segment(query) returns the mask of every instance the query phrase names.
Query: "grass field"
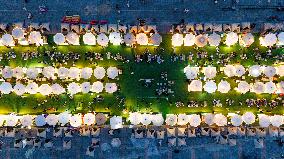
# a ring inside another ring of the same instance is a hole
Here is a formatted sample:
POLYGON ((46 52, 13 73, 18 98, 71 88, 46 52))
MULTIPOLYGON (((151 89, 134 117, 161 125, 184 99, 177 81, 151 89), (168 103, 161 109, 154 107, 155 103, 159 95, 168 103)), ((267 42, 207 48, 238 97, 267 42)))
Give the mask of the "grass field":
MULTIPOLYGON (((183 47, 171 48, 171 35, 163 35, 163 42, 159 47, 149 46, 140 46, 133 48, 122 46, 115 46, 111 45, 107 48, 103 48, 99 46, 58 46, 50 45, 38 47, 28 46, 19 46, 12 48, 1 47, 0 51, 2 55, 10 51, 14 51, 17 55, 17 58, 8 60, 1 60, 0 65, 8 65, 12 67, 20 66, 24 67, 35 66, 47 66, 41 61, 48 61, 51 65, 52 61, 43 56, 38 58, 25 61, 21 60, 21 53, 28 51, 37 51, 42 54, 45 50, 54 51, 60 51, 64 53, 75 52, 81 54, 81 59, 76 62, 76 67, 91 67, 102 66, 106 67, 111 66, 115 66, 123 70, 123 74, 119 76, 119 80, 111 80, 104 78, 104 82, 110 81, 118 83, 120 87, 120 91, 113 94, 100 93, 106 99, 102 102, 92 103, 97 94, 78 94, 71 98, 67 95, 46 97, 39 94, 33 95, 25 94, 22 98, 14 94, 2 95, 0 99, 0 113, 5 114, 5 113, 16 112, 20 114, 38 114, 43 112, 54 113, 58 113, 67 110, 74 112, 80 112, 84 113, 89 111, 104 112, 117 115, 124 115, 128 111, 155 112, 162 112, 163 114, 172 113, 190 113, 215 112, 221 112, 225 114, 229 112, 242 111, 240 112, 251 111, 256 112, 259 110, 255 107, 248 108, 245 104, 241 106, 238 102, 243 102, 249 98, 265 98, 271 101, 279 96, 270 94, 257 95, 253 93, 240 94, 233 90, 226 94, 217 93, 209 94, 205 92, 199 92, 189 93, 187 90, 187 83, 182 69, 188 65, 206 66, 210 64, 219 68, 224 65, 217 65, 216 48, 208 46, 203 48, 183 47), (85 52, 99 52, 105 55, 108 51, 114 54, 120 54, 129 61, 128 63, 121 61, 110 60, 96 61, 92 63, 84 60, 85 52), (176 83, 170 88, 176 93, 168 96, 157 96, 155 93, 156 83, 161 81, 160 74, 167 71, 169 81, 170 79, 176 83), (170 61, 172 53, 189 55, 191 52, 195 55, 199 51, 204 51, 208 52, 208 56, 213 55, 216 60, 210 61, 207 59, 197 59, 194 55, 193 61, 175 62, 170 61), (150 64, 145 62, 137 63, 134 60, 134 54, 143 54, 146 48, 153 54, 160 54, 164 60, 163 64, 153 63, 150 64), (190 100, 197 101, 200 105, 207 101, 207 107, 199 107, 189 108, 186 106, 177 108, 174 103, 180 101, 186 104, 190 100), (142 86, 138 79, 154 79, 153 85, 148 88, 142 86), (213 107, 212 99, 220 99, 224 107, 213 107), (231 99, 235 101, 231 106, 225 106, 226 99, 231 99), (162 52, 160 48, 165 49, 162 52)), ((229 47, 225 46, 220 46, 220 52, 228 56, 234 51, 237 55, 229 60, 231 64, 239 63, 247 67, 254 64, 273 65, 276 60, 268 57, 266 61, 257 61, 255 58, 256 53, 253 49, 257 47, 264 57, 268 48, 259 46, 259 42, 257 40, 251 47, 245 48, 238 45, 229 47), (249 59, 244 61, 240 60, 240 54, 246 54, 249 59)), ((237 85, 235 81, 240 78, 227 78, 222 74, 218 74, 215 79, 217 83, 222 79, 228 80, 233 88, 237 85)), ((283 106, 279 106, 273 109, 267 107, 261 108, 267 113, 284 114, 283 106)), ((280 48, 275 48, 272 55, 283 54, 284 50, 280 48)), ((59 82, 64 86, 68 84, 59 80, 51 82, 59 82)), ((71 67, 72 62, 68 62, 67 67, 71 67)), ((90 82, 97 81, 93 77, 90 82)), ((284 79, 282 77, 276 80, 279 81, 284 79)), ((246 80, 251 81, 247 75, 246 80)), ((11 82, 16 82, 14 78, 11 82)), ((87 80, 79 80, 82 82, 87 80)))

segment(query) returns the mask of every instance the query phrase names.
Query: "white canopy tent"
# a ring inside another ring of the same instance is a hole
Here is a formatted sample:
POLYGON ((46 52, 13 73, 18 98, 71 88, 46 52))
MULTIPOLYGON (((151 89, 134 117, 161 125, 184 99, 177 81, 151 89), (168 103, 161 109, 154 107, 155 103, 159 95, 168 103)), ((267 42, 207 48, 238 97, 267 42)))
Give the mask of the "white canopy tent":
POLYGON ((81 90, 81 88, 79 84, 74 82, 73 82, 69 84, 67 88, 69 94, 70 93, 72 95, 79 93, 81 90))
POLYGON ((105 87, 105 91, 108 93, 113 93, 117 91, 117 87, 116 83, 106 83, 105 87))
POLYGON ((222 80, 218 85, 218 91, 222 93, 228 93, 230 91, 231 87, 229 82, 225 81, 222 80))
POLYGON ((46 78, 50 78, 53 79, 54 77, 55 72, 55 68, 51 66, 46 66, 48 67, 44 67, 42 71, 42 73, 46 78))
POLYGON ((189 120, 189 116, 185 114, 178 114, 177 119, 177 124, 180 125, 184 125, 188 124, 189 120))
POLYGON ((255 94, 259 94, 264 93, 265 89, 265 85, 261 82, 256 82, 256 84, 255 82, 251 88, 251 91, 257 93, 255 94))
POLYGON ((64 79, 68 77, 69 71, 69 69, 64 67, 60 67, 57 71, 57 74, 60 79, 64 79))
POLYGON ((150 124, 151 124, 152 120, 152 116, 153 115, 149 114, 143 113, 145 114, 141 114, 141 124, 146 126, 150 124))
POLYGON ((21 79, 22 78, 24 74, 23 69, 22 67, 17 67, 13 69, 13 77, 18 78, 16 79, 21 79))
POLYGON ((202 89, 202 84, 201 80, 192 80, 190 84, 188 86, 188 90, 189 92, 200 91, 201 93, 202 89))
POLYGON ((16 39, 23 39, 24 37, 24 30, 21 28, 14 28, 12 31, 12 36, 16 39))
POLYGON ((132 33, 128 33, 124 35, 124 41, 126 45, 133 45, 136 41, 135 37, 132 33))
POLYGON ((35 117, 35 125, 40 127, 45 125, 46 123, 46 117, 45 119, 44 115, 39 115, 35 117))
POLYGON ((211 113, 206 113, 204 116, 204 122, 209 125, 209 126, 214 124, 214 117, 215 115, 211 113))
POLYGON ((278 39, 277 45, 284 45, 284 32, 281 32, 277 35, 278 39))
POLYGON ((241 93, 243 94, 248 92, 250 89, 250 85, 245 81, 240 81, 238 84, 238 86, 236 90, 241 93))
POLYGON ((114 116, 110 118, 110 123, 111 129, 118 129, 123 128, 122 121, 122 117, 120 116, 114 116))
POLYGON ((245 33, 247 34, 243 34, 240 39, 239 41, 240 45, 247 47, 249 47, 254 41, 254 35, 253 37, 252 33, 245 33))
POLYGON ((184 38, 184 46, 193 46, 195 43, 195 35, 194 35, 191 33, 187 34, 186 34, 184 38))
POLYGON ((277 92, 277 89, 276 84, 271 81, 270 82, 266 82, 265 84, 265 88, 264 93, 268 93, 271 94, 277 92))
POLYGON ((16 84, 13 89, 14 93, 20 96, 24 94, 25 92, 25 86, 24 85, 20 83, 16 83, 16 84))
POLYGON ((260 41, 261 45, 266 46, 274 46, 272 45, 276 44, 277 40, 277 38, 276 34, 270 33, 267 34, 263 37, 265 38, 260 37, 260 41))
POLYGON ((265 66, 263 72, 267 77, 273 77, 276 73, 276 68, 275 68, 271 66, 265 66))
POLYGON ((154 126, 162 126, 164 123, 164 119, 162 115, 163 114, 154 114, 156 115, 152 115, 152 122, 154 126))
POLYGON ((255 115, 251 112, 246 112, 246 113, 242 115, 242 117, 243 121, 247 124, 253 124, 255 121, 255 115))
POLYGON ((189 123, 192 127, 196 127, 200 125, 201 121, 200 116, 196 114, 191 114, 193 115, 189 115, 189 123))
POLYGON ((36 94, 38 91, 38 85, 34 82, 30 83, 26 86, 26 92, 30 94, 36 94))
POLYGON ((12 85, 8 82, 2 82, 2 84, 0 86, 0 90, 2 94, 10 94, 13 90, 12 85))
POLYGON ((58 95, 62 94, 66 92, 65 89, 66 88, 63 88, 60 84, 56 83, 54 84, 52 84, 51 89, 52 89, 52 93, 58 95))
POLYGON ((209 67, 205 67, 203 68, 203 72, 205 76, 205 77, 211 79, 215 77, 217 72, 216 67, 207 66, 209 67))
POLYGON ((199 73, 199 67, 192 67, 188 66, 184 68, 184 72, 188 80, 189 79, 193 79, 197 78, 197 74, 199 73))
POLYGON ((66 36, 66 40, 69 44, 74 45, 80 45, 79 40, 79 35, 73 32, 69 32, 66 36))
POLYGON ((150 38, 149 43, 155 46, 159 46, 162 41, 162 36, 160 34, 157 33, 153 34, 150 38))
POLYGON ((69 69, 68 76, 70 79, 75 79, 79 80, 81 75, 80 72, 81 74, 81 69, 80 69, 76 67, 72 67, 69 69))
POLYGON ((14 46, 15 44, 14 40, 12 36, 13 35, 8 34, 4 34, 1 39, 1 43, 5 46, 14 46))
POLYGON ((92 88, 92 92, 99 93, 103 91, 104 87, 102 82, 98 81, 97 81, 93 83, 92 88))
POLYGON ((166 120, 165 121, 167 125, 173 126, 177 124, 177 115, 171 114, 167 114, 166 116, 166 120))
POLYGON ((12 113, 12 114, 6 116, 6 126, 12 127, 16 126, 18 122, 18 118, 17 115, 12 113))
POLYGON ((61 33, 56 33, 53 38, 53 41, 56 43, 54 44, 61 45, 65 44, 66 38, 65 40, 65 36, 61 33))
POLYGON ((214 46, 219 46, 220 42, 221 42, 221 38, 219 34, 217 34, 214 32, 213 34, 209 35, 208 39, 209 45, 214 46))
POLYGON ((254 65, 250 67, 249 70, 249 75, 255 77, 257 77, 261 75, 262 71, 262 67, 258 65, 254 65))
POLYGON ((81 85, 81 90, 82 88, 81 92, 84 93, 89 93, 91 89, 91 86, 90 82, 83 82, 81 85))
POLYGON ((278 83, 277 86, 277 92, 280 93, 284 93, 284 81, 282 81, 278 83))
POLYGON ((268 115, 262 114, 258 114, 259 122, 259 126, 262 127, 269 127, 270 123, 270 117, 268 115))
POLYGON ((22 125, 22 126, 27 127, 28 127, 32 126, 33 122, 33 117, 30 115, 23 115, 20 120, 20 121, 22 125))
POLYGON ((235 75, 236 71, 235 67, 232 65, 226 65, 224 68, 224 72, 226 76, 231 77, 233 77, 235 75))
POLYGON ((217 86, 215 82, 211 80, 210 81, 206 81, 205 85, 203 87, 204 91, 208 92, 209 93, 213 93, 217 90, 217 86))
POLYGON ((83 40, 84 44, 89 45, 96 45, 96 39, 95 35, 90 32, 87 33, 83 35, 83 40))
POLYGON ((71 116, 69 121, 71 126, 74 127, 80 127, 82 124, 82 118, 80 114, 76 114, 71 116))
POLYGON ((109 67, 107 70, 107 74, 108 78, 113 79, 115 79, 118 75, 118 69, 115 67, 109 67))
POLYGON ((95 114, 91 113, 88 113, 84 115, 83 120, 85 125, 90 125, 95 124, 95 120, 96 118, 95 114))
POLYGON ((98 45, 99 45, 104 47, 108 45, 109 41, 108 37, 103 33, 100 33, 97 37, 97 41, 98 45))
POLYGON ((46 118, 46 123, 51 126, 55 126, 58 122, 59 121, 58 116, 58 115, 53 114, 49 114, 46 118))
POLYGON ((28 40, 30 44, 42 45, 43 44, 43 40, 40 32, 38 31, 32 31, 29 35, 28 40))
POLYGON ((237 65, 233 66, 235 67, 235 76, 240 77, 244 75, 246 71, 244 67, 241 65, 237 65))
POLYGON ((238 35, 236 33, 232 32, 231 32, 227 34, 226 37, 225 43, 228 47, 229 46, 236 44, 238 41, 238 35))
POLYGON ((86 67, 84 68, 82 68, 81 71, 81 76, 83 79, 87 79, 91 78, 93 72, 92 68, 86 67))
POLYGON ((283 123, 283 116, 279 115, 274 115, 270 117, 271 126, 272 125, 276 127, 280 127, 283 123))
POLYGON ((8 66, 4 66, 6 67, 2 70, 2 75, 6 80, 8 78, 12 78, 13 74, 13 70, 8 66))
POLYGON ((239 114, 234 114, 233 116, 232 114, 231 120, 231 124, 234 126, 239 126, 243 123, 242 116, 238 115, 239 114))
POLYGON ((27 67, 26 74, 29 79, 33 79, 37 78, 37 77, 39 73, 37 68, 33 67, 29 67, 28 69, 27 67))
POLYGON ((146 34, 144 33, 140 33, 136 35, 136 38, 137 44, 142 45, 148 45, 148 38, 146 34))
POLYGON ((184 35, 180 34, 177 33, 173 35, 172 38, 172 44, 174 47, 179 46, 181 46, 183 43, 183 36, 184 35))
POLYGON ((140 113, 136 112, 132 113, 129 113, 129 115, 128 120, 129 120, 131 124, 135 125, 139 125, 141 123, 142 119, 142 115, 140 113))
POLYGON ((213 118, 214 123, 218 126, 223 126, 227 125, 227 117, 222 114, 215 114, 214 119, 213 118))
POLYGON ((122 42, 122 38, 119 32, 111 32, 109 35, 110 44, 111 43, 114 45, 120 45, 122 42))
POLYGON ((39 93, 45 96, 47 96, 51 94, 52 92, 52 88, 47 84, 42 84, 38 89, 39 93))
POLYGON ((104 78, 104 77, 106 73, 105 69, 102 67, 96 67, 94 70, 94 75, 97 79, 101 79, 104 78))
POLYGON ((69 121, 71 117, 71 114, 70 114, 66 111, 61 113, 58 115, 58 120, 61 125, 62 126, 66 125, 69 121))
POLYGON ((203 34, 199 34, 199 35, 195 37, 195 44, 199 47, 205 47, 203 46, 207 45, 208 39, 207 35, 203 34))
POLYGON ((276 71, 279 76, 284 76, 284 65, 281 65, 277 67, 276 71))

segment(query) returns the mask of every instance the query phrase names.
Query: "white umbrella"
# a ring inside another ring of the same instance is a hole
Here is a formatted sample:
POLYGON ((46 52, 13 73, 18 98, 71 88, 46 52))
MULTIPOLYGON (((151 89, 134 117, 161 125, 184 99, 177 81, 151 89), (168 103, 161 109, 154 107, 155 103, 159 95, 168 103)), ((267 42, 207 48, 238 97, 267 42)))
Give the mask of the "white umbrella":
POLYGON ((82 68, 81 71, 81 76, 83 79, 87 79, 91 78, 93 72, 92 68, 86 67, 84 68, 82 68))
POLYGON ((60 79, 66 79, 64 78, 68 77, 69 71, 69 69, 64 67, 60 67, 58 70, 57 74, 60 79))
POLYGON ((234 114, 231 119, 231 122, 233 126, 239 126, 243 123, 242 116, 238 115, 239 114, 234 114))
POLYGON ((37 45, 42 44, 42 37, 40 32, 36 31, 32 31, 29 35, 29 36, 28 40, 30 44, 36 44, 37 45))
POLYGON ((167 114, 166 116, 166 120, 165 121, 167 125, 173 126, 177 124, 177 116, 173 114, 167 114))
POLYGON ((231 77, 233 77, 235 75, 236 71, 234 66, 232 65, 226 65, 224 68, 224 72, 226 76, 231 77))
POLYGON ((107 36, 103 33, 100 33, 97 37, 97 43, 101 46, 107 46, 109 42, 109 40, 107 36))
POLYGON ((189 92, 194 91, 202 91, 202 84, 201 80, 192 80, 190 84, 188 86, 188 90, 189 92))
POLYGON ((119 32, 111 32, 109 35, 110 44, 111 43, 114 45, 120 45, 122 41, 122 38, 119 32))
POLYGON ((121 144, 121 142, 119 138, 113 138, 111 142, 112 147, 119 147, 121 144))
POLYGON ((64 88, 60 85, 56 83, 51 86, 52 92, 54 94, 59 95, 65 93, 65 88, 64 88))
POLYGON ((84 44, 91 45, 96 45, 96 39, 95 35, 90 32, 87 33, 83 35, 83 40, 84 44))
POLYGON ((150 114, 145 114, 145 113, 141 115, 141 124, 146 126, 150 124, 151 124, 152 120, 152 115, 150 114))
POLYGON ((200 116, 196 114, 192 114, 194 115, 190 115, 189 118, 189 122, 191 126, 196 127, 200 125, 201 121, 200 116))
POLYGON ((184 72, 188 80, 189 79, 193 79, 197 78, 197 75, 199 71, 199 67, 192 67, 188 66, 184 68, 184 72))
POLYGON ((38 85, 34 82, 30 83, 26 86, 26 92, 30 94, 36 94, 38 91, 38 85))
POLYGON ((275 82, 274 84, 271 80, 270 82, 265 83, 265 91, 263 92, 271 94, 276 92, 277 90, 277 86, 276 88, 275 82))
POLYGON ((13 70, 8 66, 4 66, 6 67, 2 70, 2 75, 6 80, 8 78, 12 78, 13 74, 13 70))
POLYGON ((20 96, 24 94, 25 92, 25 86, 24 85, 20 83, 16 83, 16 85, 15 85, 13 90, 16 94, 20 96))
POLYGON ((270 33, 269 33, 264 36, 263 41, 261 40, 262 45, 267 46, 274 46, 272 45, 276 44, 277 40, 276 34, 270 33))
POLYGON ((105 88, 106 92, 109 93, 113 93, 117 91, 117 87, 116 83, 106 83, 105 88))
POLYGON ((11 84, 7 82, 2 82, 2 84, 0 86, 0 90, 2 94, 10 94, 10 93, 13 89, 11 84))
POLYGON ((136 38, 137 44, 142 45, 147 45, 148 43, 148 38, 146 34, 144 33, 140 33, 136 35, 136 38))
POLYGON ((265 66, 264 69, 263 73, 268 77, 273 77, 276 73, 276 69, 274 67, 270 66, 265 66))
POLYGON ((240 77, 245 74, 245 68, 241 65, 237 65, 233 66, 235 67, 235 75, 238 77, 240 77))
POLYGON ((203 68, 203 72, 206 78, 207 78, 211 79, 215 77, 217 72, 216 67, 214 67, 208 66, 210 67, 205 67, 203 68))
POLYGON ((277 86, 278 93, 284 93, 284 81, 282 81, 278 83, 277 86))
POLYGON ((59 124, 60 122, 62 126, 66 125, 69 121, 71 116, 71 114, 70 114, 66 111, 61 113, 58 115, 59 124))
POLYGON ((209 125, 209 126, 214 124, 214 116, 216 115, 209 113, 208 113, 204 115, 204 122, 209 125))
POLYGON ((222 93, 228 93, 230 91, 231 87, 229 82, 225 81, 222 80, 218 85, 218 91, 222 93))
POLYGON ((244 33, 240 39, 239 43, 244 46, 247 47, 249 47, 254 41, 254 36, 250 33, 246 33, 245 35, 244 33))
POLYGON ((132 113, 130 113, 128 119, 129 120, 131 124, 135 125, 139 125, 141 123, 142 119, 142 115, 140 113, 136 112, 132 113))
POLYGON ((284 32, 282 32, 277 35, 278 39, 278 43, 276 44, 280 45, 284 45, 284 32))
POLYGON ((115 67, 109 67, 107 70, 107 74, 108 78, 113 79, 115 79, 118 75, 118 69, 115 67))
POLYGON ((23 77, 24 71, 23 73, 23 68, 21 67, 17 67, 13 69, 13 77, 20 79, 23 77))
POLYGON ((257 82, 255 83, 254 83, 251 89, 251 91, 257 93, 255 94, 259 94, 264 93, 265 87, 265 85, 261 82, 257 82))
POLYGON ((81 85, 82 93, 89 93, 91 89, 91 85, 90 82, 83 82, 81 85))
POLYGON ((54 78, 55 70, 55 68, 51 66, 46 66, 48 67, 44 67, 42 73, 46 78, 54 78))
POLYGON ((70 93, 72 95, 79 93, 81 90, 81 89, 80 85, 74 82, 73 82, 69 84, 67 88, 69 94, 70 93))
POLYGON ((102 67, 96 67, 94 70, 94 75, 97 79, 101 79, 104 78, 106 72, 104 68, 102 67))
POLYGON ((26 74, 29 79, 33 79, 37 78, 38 74, 39 73, 37 68, 31 67, 27 69, 26 74))
POLYGON ((13 38, 12 35, 8 34, 4 34, 1 39, 2 44, 5 46, 14 46, 15 43, 13 38))
POLYGON ((250 85, 245 81, 240 81, 238 84, 237 91, 243 94, 249 91, 250 89, 250 85))
POLYGON ((11 114, 7 116, 6 119, 6 126, 8 126, 12 127, 16 126, 16 125, 18 122, 18 118, 15 114, 11 114))
POLYGON ((73 32, 69 32, 66 36, 66 39, 69 44, 74 45, 79 45, 79 35, 73 32))
POLYGON ((184 125, 188 124, 189 120, 189 119, 188 115, 184 114, 178 114, 177 120, 177 124, 180 125, 184 125))
POLYGON ((136 40, 135 41, 135 37, 132 33, 128 33, 124 35, 124 41, 126 45, 130 45, 134 44, 136 40))
POLYGON ((46 123, 46 117, 45 119, 44 115, 37 115, 39 116, 35 117, 35 125, 38 126, 44 126, 46 123))
POLYGON ((153 125, 158 126, 162 126, 164 122, 164 118, 163 118, 162 114, 154 114, 156 115, 152 115, 152 119, 153 125))
POLYGON ((227 125, 227 117, 221 114, 217 114, 215 115, 213 120, 216 125, 219 126, 223 126, 227 125))
POLYGON ((91 125, 95 123, 95 115, 92 113, 88 113, 84 115, 83 120, 84 124, 89 125, 91 125))
POLYGON ((81 115, 77 114, 70 117, 70 125, 73 127, 78 127, 82 125, 82 119, 81 115))
POLYGON ((270 117, 264 114, 260 114, 258 115, 259 119, 259 123, 260 127, 268 127, 270 124, 270 117))
POLYGON ((52 92, 52 88, 47 84, 42 84, 38 89, 39 93, 45 96, 47 96, 51 94, 52 92))
POLYGON ((279 76, 284 76, 284 65, 280 65, 282 66, 278 66, 276 71, 279 76))
POLYGON ((14 28, 12 31, 12 36, 16 39, 23 39, 24 37, 24 30, 21 28, 14 28))
POLYGON ((231 32, 227 34, 226 37, 225 43, 228 47, 229 46, 236 44, 238 41, 238 35, 236 33, 232 32, 231 32))
POLYGON ((111 129, 118 129, 123 128, 122 121, 122 117, 120 116, 114 116, 110 118, 110 123, 111 129))
POLYGON ((280 127, 283 123, 283 116, 279 115, 274 115, 270 117, 270 121, 272 125, 276 127, 280 127))
POLYGON ((183 43, 183 36, 184 35, 180 34, 177 33, 173 35, 172 38, 172 44, 174 47, 179 46, 181 46, 183 43))
POLYGON ((249 68, 249 72, 250 76, 257 77, 261 75, 262 71, 262 70, 261 66, 257 65, 254 65, 249 68))
MULTIPOLYGON (((187 34, 186 34, 184 38, 184 46, 193 46, 195 43, 195 35, 194 35, 191 33, 187 34)), ((180 45, 182 45, 181 43, 180 45)))
POLYGON ((58 116, 54 114, 49 114, 46 118, 46 120, 47 124, 51 126, 55 126, 58 122, 58 116))
POLYGON ((102 92, 104 87, 102 82, 98 81, 97 81, 93 83, 92 88, 92 92, 98 93, 102 92))
POLYGON ((209 93, 213 93, 217 90, 217 86, 215 82, 211 80, 212 81, 206 81, 205 85, 203 87, 204 91, 208 92, 209 93))
POLYGON ((205 47, 203 46, 207 45, 208 38, 207 35, 201 34, 195 37, 195 44, 199 47, 205 47))
POLYGON ((61 33, 56 33, 53 38, 53 41, 58 45, 60 45, 64 44, 66 40, 64 35, 61 33))
POLYGON ((81 70, 80 69, 75 67, 72 67, 69 69, 68 76, 70 79, 79 79, 80 77, 81 70))
POLYGON ((242 117, 243 121, 247 124, 251 124, 255 122, 255 115, 254 114, 250 112, 246 112, 246 113, 242 115, 242 117))
POLYGON ((209 35, 208 40, 209 44, 212 46, 219 46, 220 42, 221 42, 221 38, 219 34, 217 34, 214 32, 213 34, 209 35))
POLYGON ((32 125, 33 121, 33 117, 30 115, 24 115, 23 117, 22 115, 21 121, 20 119, 22 126, 27 127, 33 126, 32 125))
POLYGON ((156 33, 154 34, 150 37, 150 43, 154 45, 155 46, 159 46, 162 41, 162 38, 160 34, 156 33))

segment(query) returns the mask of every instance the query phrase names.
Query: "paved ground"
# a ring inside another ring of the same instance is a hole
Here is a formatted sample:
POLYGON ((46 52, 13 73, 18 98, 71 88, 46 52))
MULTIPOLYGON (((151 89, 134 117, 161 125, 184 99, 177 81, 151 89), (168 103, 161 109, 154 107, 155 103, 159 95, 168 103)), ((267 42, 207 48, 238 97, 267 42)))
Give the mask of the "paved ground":
POLYGON ((105 19, 112 23, 119 21, 125 24, 134 24, 137 22, 137 18, 144 18, 150 23, 159 25, 161 31, 166 31, 171 24, 178 23, 182 18, 187 22, 240 22, 247 21, 259 23, 269 21, 269 16, 278 16, 279 20, 284 20, 284 12, 277 11, 276 8, 284 6, 284 0, 221 0, 216 4, 214 4, 214 0, 129 0, 129 8, 126 0, 62 0, 28 0, 26 4, 24 0, 1 0, 0 18, 0 22, 17 22, 22 21, 31 22, 51 22, 55 29, 58 28, 62 16, 78 14, 82 17, 84 21, 88 21, 92 19, 105 19), (38 7, 41 5, 46 6, 49 10, 45 13, 40 13, 38 7), (27 20, 28 13, 32 13, 33 17, 31 20, 27 20), (184 9, 189 9, 188 13, 184 13, 184 9))

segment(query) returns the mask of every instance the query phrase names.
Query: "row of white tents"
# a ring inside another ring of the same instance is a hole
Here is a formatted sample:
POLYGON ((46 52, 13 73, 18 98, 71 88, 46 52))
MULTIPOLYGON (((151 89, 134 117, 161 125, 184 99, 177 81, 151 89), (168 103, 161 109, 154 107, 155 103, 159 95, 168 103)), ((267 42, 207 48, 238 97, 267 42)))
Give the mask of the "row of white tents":
POLYGON ((76 67, 67 68, 63 67, 58 68, 58 69, 51 66, 49 66, 41 68, 29 67, 30 68, 20 67, 12 68, 8 66, 5 66, 1 71, 2 77, 6 79, 8 79, 14 77, 18 79, 22 79, 25 74, 28 79, 33 79, 37 78, 40 73, 45 77, 54 79, 57 74, 57 78, 64 79, 68 78, 71 79, 75 79, 79 80, 80 78, 87 79, 91 78, 93 74, 93 76, 97 79, 101 79, 105 77, 106 74, 109 79, 115 79, 118 75, 119 74, 119 70, 115 67, 109 67, 106 69, 103 67, 97 67, 94 69, 87 67, 81 69, 76 67))
MULTIPOLYGON (((225 126, 229 125, 236 126, 240 126, 243 124, 250 125, 255 123, 258 116, 259 127, 268 127, 271 125, 276 127, 280 127, 283 123, 283 119, 284 119, 282 115, 276 115, 270 116, 263 114, 258 114, 257 116, 250 112, 247 112, 242 115, 230 113, 226 116, 222 114, 215 114, 207 113, 202 115, 194 114, 189 115, 185 114, 167 114, 165 120, 161 114, 143 114, 136 112, 131 113, 127 119, 131 125, 148 125, 161 126, 165 124, 170 126, 181 125, 189 125, 195 127, 205 124, 209 126, 215 125, 218 126, 225 126)), ((83 115, 77 114, 72 115, 67 112, 63 112, 58 115, 54 114, 33 116, 31 115, 18 116, 14 114, 6 115, 0 115, 0 126, 8 126, 12 127, 17 126, 29 127, 34 126, 42 126, 46 125, 53 126, 59 125, 63 126, 69 124, 73 127, 79 127, 85 125, 95 125, 93 124, 102 125, 107 122, 107 115, 100 113, 97 114, 93 113, 88 113, 83 115)), ((118 129, 123 127, 123 118, 120 116, 114 116, 110 118, 109 123, 112 129, 118 129)))
MULTIPOLYGON (((243 65, 227 65, 226 66, 222 68, 225 75, 229 77, 233 77, 234 76, 239 77, 243 76, 246 72, 248 72, 250 76, 254 77, 258 77, 262 75, 262 74, 269 78, 275 76, 275 75, 284 76, 284 65, 281 65, 276 67, 270 66, 266 66, 254 65, 249 67, 247 71, 243 65)), ((187 79, 196 79, 198 76, 200 67, 194 67, 188 66, 184 68, 184 72, 186 76, 187 79)), ((206 67, 203 67, 201 72, 204 74, 207 79, 211 79, 215 77, 217 74, 217 68, 215 67, 210 66, 206 67)))
POLYGON ((56 83, 51 85, 47 84, 43 84, 39 86, 38 87, 38 83, 32 82, 27 85, 26 86, 20 83, 15 83, 14 87, 8 82, 2 82, 0 86, 0 90, 2 94, 9 94, 13 92, 18 95, 20 96, 24 94, 24 93, 35 94, 39 93, 46 96, 53 94, 59 95, 65 93, 66 93, 66 89, 69 94, 73 95, 79 93, 87 93, 91 92, 100 93, 104 90, 108 93, 112 93, 116 92, 118 88, 117 87, 116 83, 107 83, 104 85, 101 81, 97 81, 92 84, 89 82, 84 82, 80 84, 78 83, 73 82, 69 84, 68 84, 67 88, 62 87, 60 84, 56 83))
MULTIPOLYGON (((208 44, 211 46, 219 46, 223 38, 223 35, 218 35, 220 34, 214 33, 209 35, 207 34, 203 34, 195 35, 191 33, 183 35, 184 34, 177 33, 172 36, 172 44, 174 47, 183 45, 186 46, 191 46, 195 45, 199 47, 203 47, 207 45, 208 44)), ((239 34, 238 36, 238 34, 234 32, 230 32, 225 34, 224 41, 224 45, 225 43, 228 47, 229 46, 233 45, 239 42, 240 45, 243 46, 247 47, 254 43, 255 39, 253 35, 251 33, 239 34)), ((278 33, 280 34, 269 33, 259 38, 260 40, 260 44, 264 46, 272 46, 276 44, 279 45, 284 45, 284 32, 278 33)))
MULTIPOLYGON (((83 40, 84 44, 89 45, 95 45, 97 44, 101 46, 106 46, 110 43, 114 45, 119 45, 123 43, 127 45, 139 44, 140 45, 153 45, 158 46, 162 42, 162 38, 160 34, 154 34, 150 36, 144 33, 140 33, 135 36, 131 33, 128 33, 122 36, 121 33, 117 32, 111 32, 108 36, 104 33, 101 33, 97 35, 97 36, 90 32, 87 33, 83 35, 83 40)), ((66 36, 61 33, 59 33, 55 34, 53 38, 55 43, 58 45, 64 45, 68 44, 73 45, 80 45, 80 40, 79 42, 80 37, 79 35, 73 32, 69 32, 66 36)))
MULTIPOLYGON (((268 93, 268 94, 279 93, 284 93, 284 81, 282 81, 278 83, 277 84, 271 81, 269 82, 264 83, 262 82, 255 82, 250 84, 245 81, 239 81, 238 84, 238 86, 234 89, 238 92, 244 94, 250 91, 251 92, 253 92, 257 94, 268 93)), ((228 93, 231 89, 230 83, 226 81, 223 80, 218 83, 218 85, 212 80, 206 81, 204 85, 203 84, 201 80, 192 80, 188 86, 188 91, 191 92, 200 92, 203 90, 209 93, 213 93, 217 91, 223 93, 228 93)))
POLYGON ((0 40, 0 46, 15 46, 15 40, 17 40, 20 45, 25 45, 34 44, 38 46, 41 45, 43 45, 43 38, 40 32, 38 31, 33 31, 28 34, 26 38, 25 35, 25 33, 23 29, 19 28, 16 28, 12 30, 12 34, 8 34, 8 33, 2 35, 1 39, 0 40))

